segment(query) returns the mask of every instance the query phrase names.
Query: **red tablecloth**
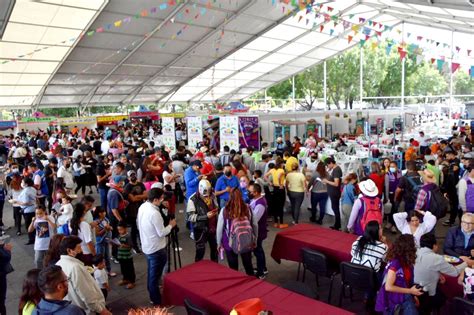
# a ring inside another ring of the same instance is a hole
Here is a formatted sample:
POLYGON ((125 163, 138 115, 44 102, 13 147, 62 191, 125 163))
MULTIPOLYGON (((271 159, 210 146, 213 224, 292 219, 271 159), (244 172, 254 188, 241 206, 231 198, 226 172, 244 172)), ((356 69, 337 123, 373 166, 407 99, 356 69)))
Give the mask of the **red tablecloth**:
POLYGON ((211 314, 229 314, 233 306, 243 300, 256 297, 261 298, 266 309, 273 311, 273 314, 293 314, 336 315, 353 314, 342 309, 305 297, 269 283, 233 270, 210 261, 205 260, 182 268, 164 276, 163 299, 165 305, 184 305, 184 298, 189 298, 193 303, 208 310, 211 314))
POLYGON ((358 237, 355 235, 333 230, 316 225, 306 224, 298 224, 280 232, 276 235, 272 250, 271 255, 278 263, 283 259, 292 261, 301 262, 301 249, 307 247, 322 252, 332 261, 338 263, 351 260, 351 245, 358 237))
POLYGON ((459 284, 458 283, 458 277, 453 277, 445 275, 446 280, 446 284, 439 284, 440 289, 448 299, 451 299, 455 297, 463 297, 463 287, 459 284))

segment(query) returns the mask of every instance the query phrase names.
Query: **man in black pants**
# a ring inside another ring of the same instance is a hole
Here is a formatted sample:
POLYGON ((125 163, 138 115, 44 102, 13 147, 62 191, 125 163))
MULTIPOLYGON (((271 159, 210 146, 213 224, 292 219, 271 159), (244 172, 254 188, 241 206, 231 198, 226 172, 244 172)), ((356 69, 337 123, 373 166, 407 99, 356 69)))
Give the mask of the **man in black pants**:
POLYGON ((323 179, 323 183, 327 185, 328 194, 331 201, 331 205, 335 215, 335 222, 334 226, 331 226, 331 229, 340 230, 341 224, 340 208, 339 204, 341 196, 341 191, 342 173, 342 169, 338 166, 333 158, 327 158, 325 162, 328 169, 328 173, 329 177, 328 179, 323 179))

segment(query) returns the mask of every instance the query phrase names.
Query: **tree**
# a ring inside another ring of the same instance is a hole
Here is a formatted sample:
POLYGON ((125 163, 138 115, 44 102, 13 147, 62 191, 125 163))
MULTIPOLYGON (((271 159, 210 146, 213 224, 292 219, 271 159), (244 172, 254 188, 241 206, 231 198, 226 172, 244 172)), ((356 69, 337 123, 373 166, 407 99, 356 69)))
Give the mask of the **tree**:
POLYGON ((295 93, 297 99, 302 99, 297 103, 304 109, 310 111, 313 107, 318 98, 323 96, 323 69, 322 64, 316 66, 306 70, 295 77, 295 93))
POLYGON ((474 80, 468 73, 461 71, 457 71, 454 76, 453 81, 454 79, 454 94, 461 95, 470 95, 474 94, 474 80))
POLYGON ((407 95, 417 96, 418 95, 443 95, 448 90, 448 85, 443 75, 436 69, 431 65, 425 62, 424 61, 417 71, 410 75, 407 79, 407 95))

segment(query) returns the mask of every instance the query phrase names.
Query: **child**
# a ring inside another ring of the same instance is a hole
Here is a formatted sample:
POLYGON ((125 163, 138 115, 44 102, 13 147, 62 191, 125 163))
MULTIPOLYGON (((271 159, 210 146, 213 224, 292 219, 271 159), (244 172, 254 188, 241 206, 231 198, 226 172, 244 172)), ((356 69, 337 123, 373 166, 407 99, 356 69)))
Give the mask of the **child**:
POLYGON ((35 256, 34 260, 37 268, 41 270, 43 267, 43 260, 49 248, 50 239, 56 226, 54 220, 51 216, 47 215, 45 207, 42 205, 38 205, 35 211, 35 217, 33 217, 32 221, 28 229, 29 234, 36 230, 36 235, 34 243, 35 256))
POLYGON ((108 292, 110 289, 109 285, 107 272, 105 268, 105 262, 103 254, 99 254, 94 257, 92 262, 94 267, 94 277, 104 296, 105 301, 106 300, 108 295, 108 292))
POLYGON ((97 206, 94 211, 94 215, 96 226, 96 254, 102 254, 105 260, 106 264, 106 269, 110 277, 115 277, 117 273, 111 272, 110 257, 110 251, 108 241, 111 236, 112 227, 109 222, 109 221, 106 217, 106 212, 104 208, 97 206))
POLYGON ((127 225, 124 223, 119 223, 118 228, 118 234, 119 232, 118 240, 121 244, 118 249, 118 253, 117 258, 120 264, 123 279, 119 283, 119 285, 126 285, 126 289, 131 289, 135 287, 135 273, 132 254, 132 243, 131 238, 127 231, 127 225))
POLYGON ((458 283, 463 286, 464 296, 464 298, 470 301, 474 301, 474 269, 472 268, 466 267, 460 274, 459 278, 458 279, 458 283))

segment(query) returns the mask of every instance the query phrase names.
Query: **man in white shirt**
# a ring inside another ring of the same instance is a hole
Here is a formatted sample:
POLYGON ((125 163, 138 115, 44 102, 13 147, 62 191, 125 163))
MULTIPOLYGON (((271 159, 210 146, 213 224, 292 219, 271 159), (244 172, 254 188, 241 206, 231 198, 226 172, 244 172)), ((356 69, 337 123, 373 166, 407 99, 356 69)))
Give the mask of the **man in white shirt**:
POLYGON ((416 139, 419 142, 420 146, 420 154, 425 154, 426 149, 428 148, 428 143, 427 141, 429 140, 425 135, 423 131, 421 131, 420 130, 418 138, 417 136, 416 139))
POLYGON ((60 266, 67 277, 69 284, 69 288, 68 293, 65 299, 70 301, 81 308, 86 311, 86 314, 94 314, 107 315, 112 314, 107 310, 104 297, 100 289, 87 270, 85 266, 76 256, 82 252, 81 243, 82 242, 80 238, 76 236, 68 236, 60 242, 60 260, 55 264, 60 266))
POLYGON ((110 148, 110 144, 109 140, 104 140, 102 141, 101 150, 103 155, 107 155, 108 152, 110 148))
POLYGON ((420 240, 420 247, 417 251, 417 255, 414 270, 414 282, 423 287, 424 294, 419 297, 420 303, 420 314, 430 314, 434 310, 440 310, 446 299, 442 293, 437 289, 438 283, 444 284, 446 280, 443 275, 454 277, 458 276, 467 266, 466 261, 456 266, 454 266, 447 262, 442 255, 437 254, 439 248, 437 242, 435 235, 429 233, 423 235, 420 240))
POLYGON ((162 189, 156 188, 152 188, 148 194, 148 201, 141 205, 138 211, 137 221, 143 253, 147 256, 147 286, 151 302, 155 305, 161 305, 161 295, 159 289, 159 281, 167 261, 166 247, 167 243, 166 237, 176 225, 176 219, 170 220, 168 225, 164 227, 164 219, 161 214, 159 208, 164 199, 164 193, 162 189))
POLYGON ((74 187, 74 182, 73 175, 71 169, 71 162, 69 158, 65 158, 60 168, 58 169, 57 178, 62 178, 65 186, 66 190, 71 191, 74 187))

